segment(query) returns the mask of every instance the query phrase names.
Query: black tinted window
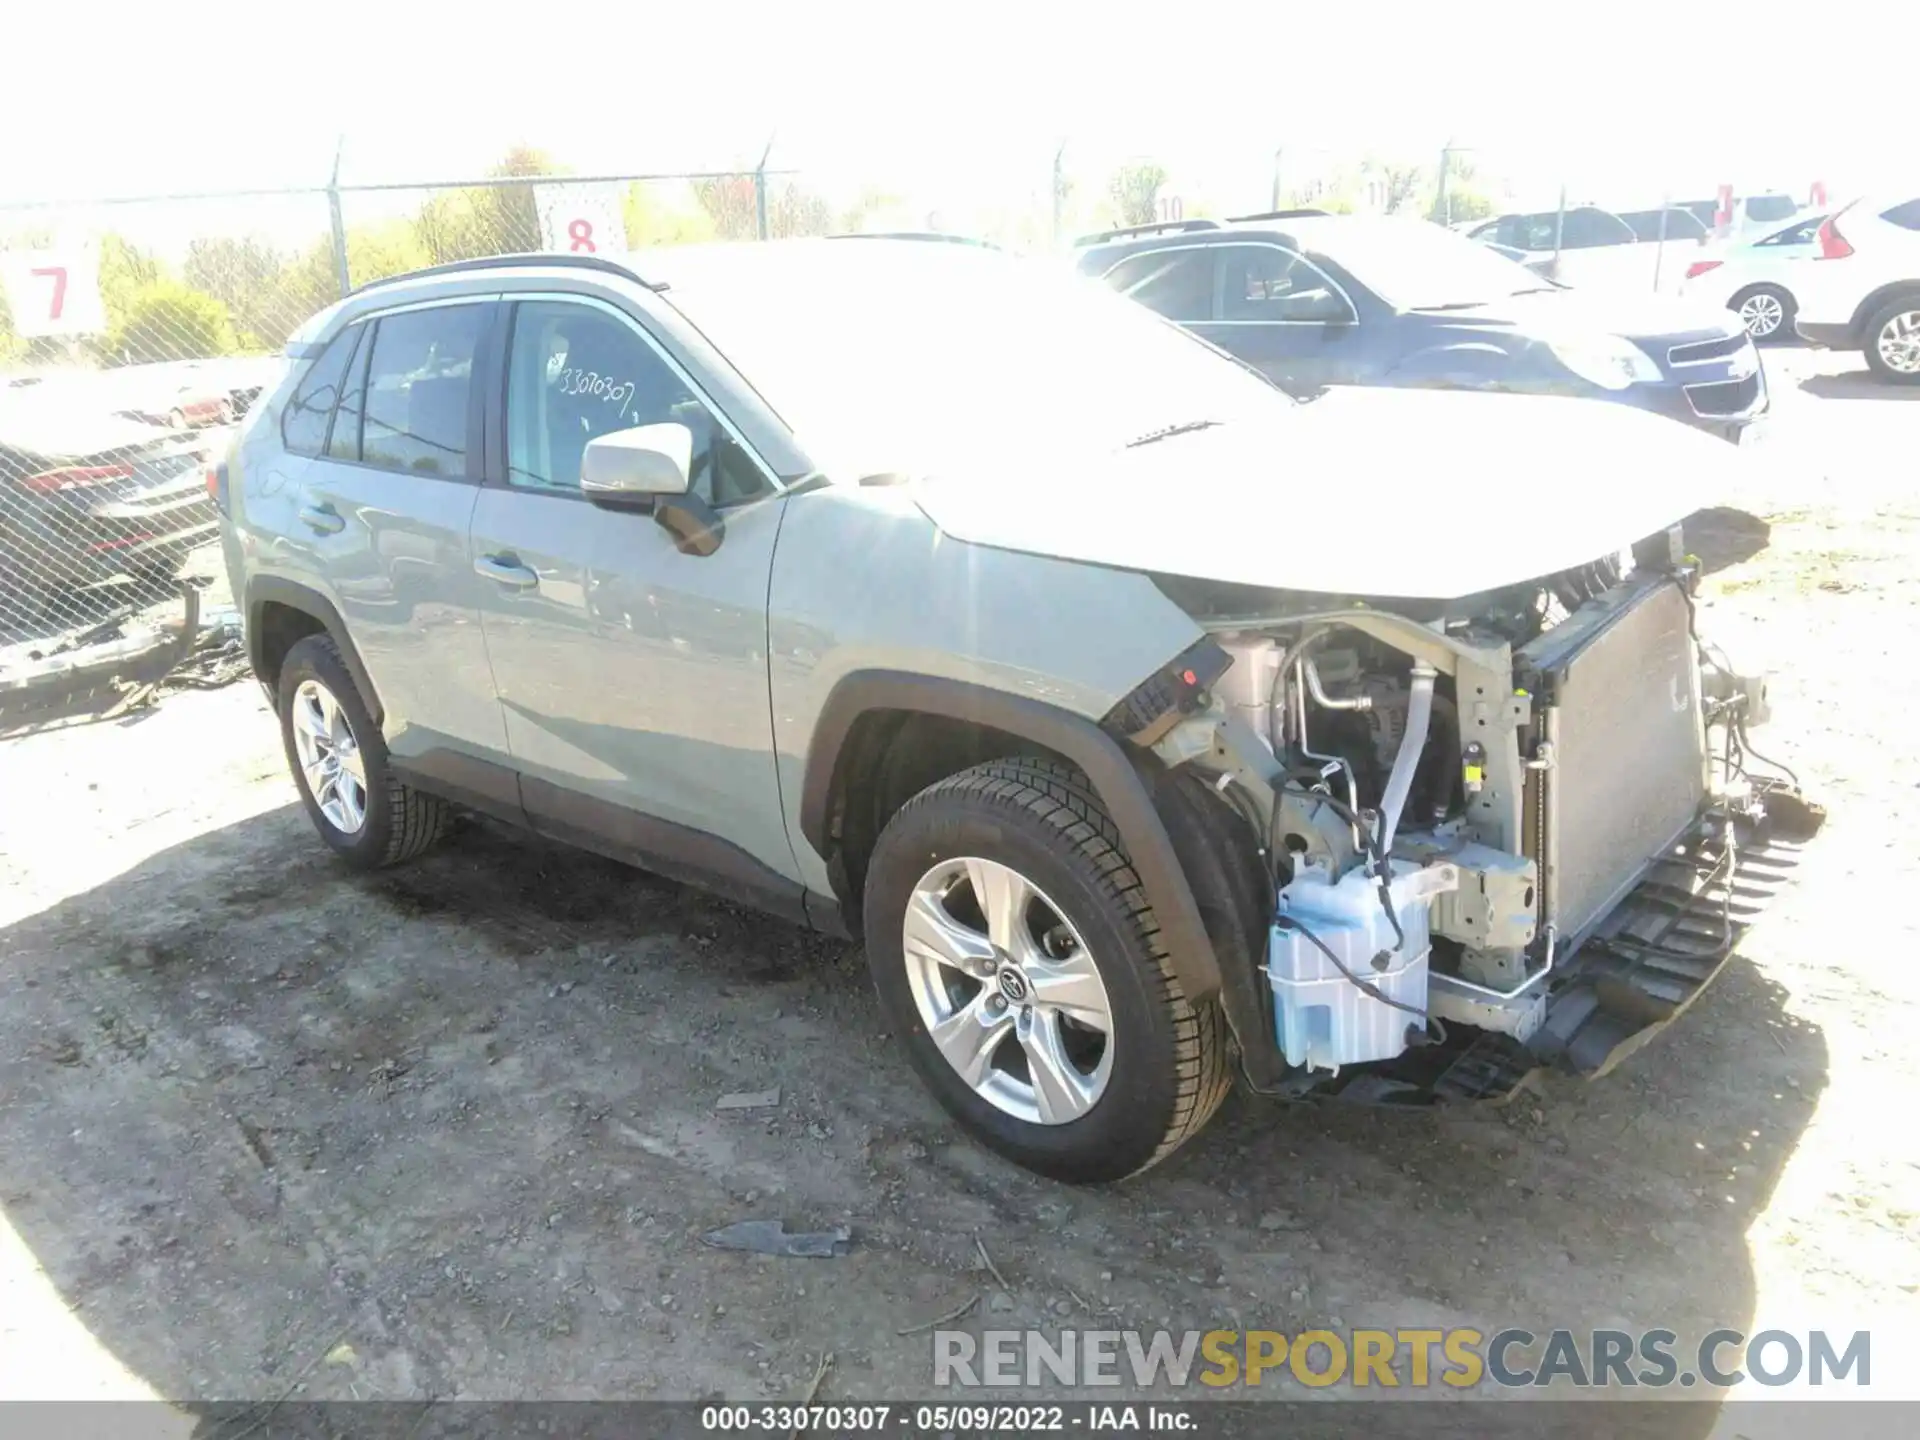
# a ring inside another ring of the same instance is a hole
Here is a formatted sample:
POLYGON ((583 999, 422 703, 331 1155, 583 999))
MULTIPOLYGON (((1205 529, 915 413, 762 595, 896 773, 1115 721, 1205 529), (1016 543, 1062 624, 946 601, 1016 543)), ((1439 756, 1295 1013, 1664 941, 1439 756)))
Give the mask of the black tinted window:
POLYGON ((1914 199, 1895 206, 1883 212, 1881 218, 1899 227, 1920 232, 1920 199, 1914 199))
POLYGON ((1813 243, 1820 225, 1825 217, 1819 216, 1780 231, 1755 243, 1764 246, 1791 246, 1813 243))
POLYGON ((325 446, 329 421, 339 396, 344 376, 363 327, 354 326, 340 332, 312 363, 296 387, 282 415, 282 435, 285 448, 292 453, 317 457, 325 446))
POLYGON ((1183 322, 1204 322, 1213 318, 1212 293, 1213 259, 1211 250, 1205 247, 1189 247, 1181 249, 1155 251, 1122 261, 1105 275, 1106 284, 1171 320, 1183 322))
POLYGON ((578 491, 585 447, 592 439, 623 429, 663 423, 684 424, 692 434, 688 489, 718 507, 751 499, 770 489, 763 475, 678 374, 629 322, 595 307, 562 302, 526 302, 516 308, 509 364, 507 453, 509 482, 516 486, 567 493, 578 491))
POLYGON ((382 317, 375 328, 365 382, 361 456, 365 463, 417 473, 458 477, 467 474, 467 424, 472 365, 482 330, 485 307, 478 304, 436 307, 382 317))
POLYGON ((1218 248, 1224 268, 1223 318, 1230 320, 1307 323, 1340 321, 1354 318, 1346 300, 1323 272, 1297 253, 1270 246, 1231 246, 1218 248))
MULTIPOLYGON (((1561 249, 1589 248, 1635 242, 1635 232, 1616 215, 1590 206, 1565 211, 1561 249)), ((1549 226, 1554 222, 1550 214, 1547 218, 1549 226)))
POLYGON ((1699 240, 1710 233, 1708 228, 1687 211, 1676 207, 1664 211, 1656 210, 1623 213, 1619 218, 1624 221, 1638 240, 1652 242, 1662 240, 1699 240))

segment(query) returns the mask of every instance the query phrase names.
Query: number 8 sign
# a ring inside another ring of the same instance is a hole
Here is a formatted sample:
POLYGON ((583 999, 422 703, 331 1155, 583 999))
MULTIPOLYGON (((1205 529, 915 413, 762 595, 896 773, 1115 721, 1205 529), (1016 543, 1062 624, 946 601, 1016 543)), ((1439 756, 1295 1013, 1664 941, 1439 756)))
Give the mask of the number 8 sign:
POLYGON ((0 284, 4 289, 15 333, 23 338, 76 337, 102 333, 107 325, 98 286, 98 254, 90 248, 77 248, 55 251, 31 251, 0 254, 0 284))
POLYGON ((562 253, 619 256, 627 251, 624 215, 624 187, 617 184, 542 184, 534 187, 543 250, 562 253))

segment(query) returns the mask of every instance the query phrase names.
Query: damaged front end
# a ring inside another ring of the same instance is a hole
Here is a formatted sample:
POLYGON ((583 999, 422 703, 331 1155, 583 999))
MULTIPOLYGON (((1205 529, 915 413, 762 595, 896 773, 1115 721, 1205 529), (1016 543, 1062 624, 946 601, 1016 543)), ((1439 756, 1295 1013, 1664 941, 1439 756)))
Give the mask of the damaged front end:
POLYGON ((1162 808, 1184 853, 1223 968, 1222 998, 1255 1090, 1287 1097, 1325 1095, 1384 1104, 1504 1096, 1542 1064, 1597 1077, 1664 1027, 1712 980, 1823 818, 1787 773, 1753 753, 1747 732, 1768 717, 1764 681, 1735 673, 1695 632, 1692 570, 1675 526, 1619 555, 1533 581, 1447 602, 1342 599, 1162 577, 1160 587, 1201 624, 1208 636, 1116 707, 1106 724, 1164 762, 1162 808))

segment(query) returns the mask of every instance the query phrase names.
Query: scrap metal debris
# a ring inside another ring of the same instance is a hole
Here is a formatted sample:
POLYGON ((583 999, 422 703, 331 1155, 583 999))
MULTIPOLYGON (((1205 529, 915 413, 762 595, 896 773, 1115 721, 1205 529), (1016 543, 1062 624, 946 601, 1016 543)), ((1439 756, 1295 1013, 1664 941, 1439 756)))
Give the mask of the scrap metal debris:
POLYGON ((777 1107, 781 1102, 781 1089, 777 1086, 767 1090, 752 1092, 736 1092, 723 1095, 716 1103, 715 1109, 723 1111, 742 1110, 777 1107))
POLYGON ((846 1254, 851 1245, 852 1235, 849 1227, 837 1226, 830 1230, 818 1232, 787 1233, 782 1220, 746 1220, 705 1233, 701 1238, 704 1243, 714 1248, 796 1258, 837 1258, 846 1254))

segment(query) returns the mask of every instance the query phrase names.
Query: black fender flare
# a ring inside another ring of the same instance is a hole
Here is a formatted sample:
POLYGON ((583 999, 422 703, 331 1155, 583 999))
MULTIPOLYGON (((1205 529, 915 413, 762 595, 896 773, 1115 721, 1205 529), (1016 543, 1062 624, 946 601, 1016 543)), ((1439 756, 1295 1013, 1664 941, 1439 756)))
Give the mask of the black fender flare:
POLYGON ((823 858, 828 856, 831 801, 841 787, 844 744, 860 716, 877 710, 920 712, 969 721, 1028 740, 1071 761, 1083 771, 1118 830, 1158 921, 1175 974, 1189 1000, 1197 1004, 1219 993, 1221 971, 1191 886, 1146 782, 1118 740, 1088 719, 1040 701, 964 681, 892 671, 852 671, 837 681, 821 710, 808 751, 799 808, 800 832, 823 858))
POLYGON ((335 644, 376 725, 385 723, 380 697, 336 607, 323 594, 309 586, 277 576, 256 576, 248 581, 245 598, 244 627, 249 662, 264 682, 262 610, 270 602, 305 614, 319 623, 335 644))
POLYGON ((1388 384, 1421 388, 1448 388, 1488 390, 1539 388, 1537 380, 1530 386, 1530 377, 1525 372, 1526 358, 1489 340, 1460 340, 1425 347, 1401 357, 1383 377, 1388 384))

